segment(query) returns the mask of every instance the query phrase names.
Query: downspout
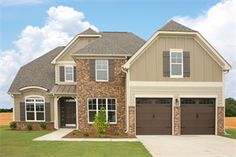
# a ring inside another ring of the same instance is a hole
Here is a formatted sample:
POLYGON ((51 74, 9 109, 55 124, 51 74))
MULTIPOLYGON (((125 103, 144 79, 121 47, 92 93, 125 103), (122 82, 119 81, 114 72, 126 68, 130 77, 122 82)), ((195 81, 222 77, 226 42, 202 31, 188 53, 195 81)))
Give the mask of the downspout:
MULTIPOLYGON (((128 104, 128 95, 127 97, 128 93, 128 90, 129 86, 128 81, 129 83, 128 76, 129 78, 128 74, 129 76, 128 71, 128 69, 126 69, 122 66, 121 68, 122 70, 126 75, 126 85, 125 83, 126 87, 126 91, 125 92, 126 96, 125 94, 126 98, 126 102, 125 100, 126 106, 126 129, 125 133, 128 133, 129 129, 129 119, 128 121, 129 117, 128 104)), ((126 62, 127 60, 127 55, 126 57, 126 62)))

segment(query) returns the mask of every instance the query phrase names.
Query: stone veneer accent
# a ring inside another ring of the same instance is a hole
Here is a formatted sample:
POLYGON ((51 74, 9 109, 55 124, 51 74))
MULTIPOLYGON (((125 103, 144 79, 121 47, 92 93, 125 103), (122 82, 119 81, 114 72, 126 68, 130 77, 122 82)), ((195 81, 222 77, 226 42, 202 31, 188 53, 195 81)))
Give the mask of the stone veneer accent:
POLYGON ((135 136, 136 132, 136 123, 135 125, 136 119, 135 106, 129 106, 128 110, 129 112, 129 127, 128 134, 132 136, 135 136))
POLYGON ((181 126, 180 128, 181 124, 180 114, 181 115, 180 111, 181 113, 180 106, 174 106, 174 135, 180 135, 181 133, 181 126))
POLYGON ((224 122, 225 112, 225 108, 223 107, 217 107, 217 135, 223 135, 224 133, 224 122))
MULTIPOLYGON (((42 128, 40 126, 40 122, 16 122, 17 126, 17 128, 15 129, 20 130, 27 130, 27 124, 32 124, 33 130, 42 130, 42 128)), ((54 122, 46 122, 46 129, 49 130, 54 130, 54 122)))
POLYGON ((89 132, 93 130, 92 124, 88 124, 88 116, 87 99, 90 98, 116 98, 117 100, 117 124, 112 124, 110 125, 110 129, 118 131, 125 131, 126 122, 125 99, 125 74, 126 73, 122 72, 121 66, 125 63, 125 59, 114 59, 114 78, 116 78, 112 81, 106 82, 98 82, 90 80, 89 71, 89 59, 76 59, 77 81, 77 87, 78 115, 78 127, 80 131, 84 131, 89 132))

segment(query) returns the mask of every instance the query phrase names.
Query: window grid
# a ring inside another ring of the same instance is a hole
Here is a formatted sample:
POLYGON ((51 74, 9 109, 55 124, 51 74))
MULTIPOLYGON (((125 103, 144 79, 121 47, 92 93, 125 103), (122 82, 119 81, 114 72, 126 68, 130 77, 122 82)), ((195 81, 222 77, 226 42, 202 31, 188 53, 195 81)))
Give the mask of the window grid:
POLYGON ((45 106, 44 99, 40 97, 28 97, 27 99, 26 97, 25 104, 25 113, 26 121, 45 121, 45 106), (30 118, 30 113, 34 115, 33 116, 32 119, 28 119, 30 118), (37 117, 38 116, 40 116, 40 113, 43 118, 42 119, 37 117))
POLYGON ((179 78, 183 77, 183 51, 181 50, 170 50, 170 76, 174 78, 179 78), (178 72, 174 71, 175 68, 175 71, 177 67, 177 69, 180 68, 179 70, 181 71, 178 72))
POLYGON ((99 111, 102 103, 101 102, 105 100, 105 104, 104 105, 105 107, 106 121, 110 123, 111 124, 116 124, 117 120, 116 104, 116 99, 114 98, 89 98, 88 101, 88 123, 90 123, 90 124, 94 122, 90 120, 90 115, 91 117, 90 113, 93 111, 97 111, 96 112, 97 115, 99 111), (115 113, 114 117, 115 115, 114 121, 110 122, 112 121, 109 122, 109 116, 108 116, 110 112, 114 112, 115 113), (90 102, 96 102, 96 110, 90 108, 93 108, 90 106, 94 105, 94 104, 90 102), (110 105, 114 105, 113 109, 109 109, 109 105, 112 106, 110 105), (109 104, 109 101, 113 101, 113 104, 109 104))
POLYGON ((95 64, 96 74, 96 81, 108 81, 108 60, 96 60, 95 64), (101 76, 101 74, 104 74, 104 76, 101 76))
POLYGON ((74 76, 73 71, 73 67, 74 69, 73 65, 65 65, 65 82, 73 82, 74 77, 73 74, 74 76))

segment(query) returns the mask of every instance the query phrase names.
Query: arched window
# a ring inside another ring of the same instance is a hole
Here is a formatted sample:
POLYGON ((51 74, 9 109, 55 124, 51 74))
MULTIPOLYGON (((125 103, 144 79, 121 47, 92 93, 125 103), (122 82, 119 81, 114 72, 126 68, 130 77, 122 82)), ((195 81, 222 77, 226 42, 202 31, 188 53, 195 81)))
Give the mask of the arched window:
POLYGON ((45 121, 45 104, 44 97, 38 96, 29 96, 25 98, 25 107, 26 121, 45 121))

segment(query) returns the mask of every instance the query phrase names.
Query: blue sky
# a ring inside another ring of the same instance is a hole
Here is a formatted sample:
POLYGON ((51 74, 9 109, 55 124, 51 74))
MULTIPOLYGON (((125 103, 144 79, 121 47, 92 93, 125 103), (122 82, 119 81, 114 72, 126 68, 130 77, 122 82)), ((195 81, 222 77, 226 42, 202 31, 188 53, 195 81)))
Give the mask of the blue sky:
POLYGON ((159 27, 163 25, 170 19, 175 16, 186 16, 195 17, 201 14, 215 4, 220 0, 213 0, 209 1, 205 0, 182 0, 178 1, 172 0, 136 0, 127 1, 123 0, 100 0, 102 1, 94 0, 50 0, 52 1, 46 0, 38 3, 6 4, 1 6, 1 35, 0 50, 8 49, 12 48, 13 44, 12 42, 18 39, 22 29, 28 25, 39 26, 43 26, 47 17, 46 11, 47 11, 49 7, 61 5, 71 7, 77 10, 83 12, 87 21, 89 21, 98 28, 103 31, 130 31, 146 39, 150 37, 154 31, 156 31, 159 27))
POLYGON ((236 64, 236 29, 231 29, 236 27, 236 0, 171 0, 79 0, 0 0, 0 108, 8 108, 12 107, 12 99, 7 93, 11 83, 20 67, 30 61, 52 49, 60 45, 65 45, 71 40, 73 36, 79 33, 89 27, 92 27, 100 31, 130 31, 147 40, 156 31, 168 21, 172 19, 200 32, 220 53, 233 67, 229 74, 225 77, 226 87, 225 92, 227 97, 232 97, 236 98, 236 64))

